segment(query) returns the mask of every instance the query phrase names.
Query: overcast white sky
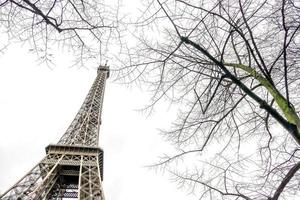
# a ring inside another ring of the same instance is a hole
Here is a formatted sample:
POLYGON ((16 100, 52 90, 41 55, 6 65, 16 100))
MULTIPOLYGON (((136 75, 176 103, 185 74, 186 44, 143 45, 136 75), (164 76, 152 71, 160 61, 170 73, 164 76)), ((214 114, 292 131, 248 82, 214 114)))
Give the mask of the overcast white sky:
MULTIPOLYGON (((62 54, 53 70, 44 65, 39 65, 35 56, 29 53, 28 47, 13 43, 5 53, 0 55, 0 161, 0 193, 4 192, 7 188, 13 184, 41 159, 45 154, 44 148, 50 143, 56 143, 72 121, 80 107, 96 75, 95 65, 88 69, 70 68, 70 60, 67 54, 62 54)), ((172 120, 176 117, 176 113, 165 105, 156 108, 156 112, 148 118, 135 110, 146 104, 148 100, 148 96, 140 90, 129 88, 113 83, 108 79, 104 100, 103 121, 100 132, 100 144, 104 151, 104 189, 107 200, 117 200, 124 199, 139 200, 168 199, 179 200, 183 199, 190 200, 197 198, 193 195, 187 195, 187 191, 178 190, 176 185, 166 176, 144 167, 157 161, 158 156, 165 152, 171 147, 164 143, 156 128, 167 128, 172 120)))
MULTIPOLYGON (((63 134, 77 113, 96 76, 96 66, 92 66, 88 69, 70 68, 71 60, 66 52, 59 52, 60 56, 57 60, 53 69, 48 68, 45 64, 38 64, 36 56, 29 52, 29 46, 17 44, 12 44, 4 54, 0 54, 0 178, 0 193, 4 192, 38 162, 45 154, 44 148, 50 143, 56 143, 63 134)), ((190 200, 197 199, 193 194, 187 195, 187 191, 179 190, 176 184, 167 176, 144 167, 146 165, 152 164, 158 160, 158 156, 170 150, 170 146, 162 141, 158 128, 167 128, 176 116, 176 111, 169 109, 166 104, 156 108, 156 112, 148 118, 135 110, 140 108, 148 102, 149 98, 144 92, 134 88, 126 88, 108 80, 105 93, 100 140, 100 144, 104 151, 104 187, 106 199, 111 200, 129 199, 134 200, 151 200, 155 199, 190 200)), ((126 0, 124 11, 134 11, 138 5, 138 1, 126 0)))

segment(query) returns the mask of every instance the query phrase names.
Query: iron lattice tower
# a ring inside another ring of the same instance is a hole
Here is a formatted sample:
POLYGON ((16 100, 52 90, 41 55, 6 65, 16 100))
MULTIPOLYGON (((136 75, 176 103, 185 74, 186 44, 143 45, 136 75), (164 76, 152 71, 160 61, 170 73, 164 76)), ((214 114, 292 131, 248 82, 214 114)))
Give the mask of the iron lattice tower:
POLYGON ((13 186, 1 196, 1 200, 20 200, 63 199, 67 198, 85 200, 104 200, 104 196, 102 187, 103 171, 103 150, 98 147, 99 135, 99 130, 101 123, 101 116, 104 92, 106 80, 109 76, 109 70, 107 66, 100 66, 97 71, 97 76, 85 100, 75 118, 65 133, 56 145, 49 144, 46 148, 46 156, 13 186))

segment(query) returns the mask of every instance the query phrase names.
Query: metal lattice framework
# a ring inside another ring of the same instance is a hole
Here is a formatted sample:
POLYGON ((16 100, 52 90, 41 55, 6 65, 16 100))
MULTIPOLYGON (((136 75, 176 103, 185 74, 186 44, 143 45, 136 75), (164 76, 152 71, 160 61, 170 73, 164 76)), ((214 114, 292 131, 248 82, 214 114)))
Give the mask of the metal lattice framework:
POLYGON ((109 70, 107 66, 99 66, 97 76, 84 102, 72 123, 56 145, 50 145, 46 147, 46 156, 24 176, 13 186, 1 196, 1 200, 21 200, 26 199, 30 200, 51 199, 64 199, 97 200, 104 200, 104 196, 102 187, 103 173, 103 153, 102 149, 98 147, 99 135, 99 130, 101 123, 101 116, 104 92, 106 80, 109 75, 109 70))

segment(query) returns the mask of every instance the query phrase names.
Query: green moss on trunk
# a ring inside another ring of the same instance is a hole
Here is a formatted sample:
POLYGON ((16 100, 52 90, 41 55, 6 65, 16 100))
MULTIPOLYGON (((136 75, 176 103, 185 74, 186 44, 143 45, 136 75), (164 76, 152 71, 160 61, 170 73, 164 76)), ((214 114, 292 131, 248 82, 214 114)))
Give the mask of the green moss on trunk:
POLYGON ((287 100, 271 83, 254 69, 248 66, 241 64, 229 63, 225 63, 226 66, 228 66, 240 69, 246 72, 260 82, 261 85, 266 88, 266 89, 273 97, 275 101, 289 122, 296 125, 299 132, 300 132, 300 120, 294 108, 290 106, 287 100))

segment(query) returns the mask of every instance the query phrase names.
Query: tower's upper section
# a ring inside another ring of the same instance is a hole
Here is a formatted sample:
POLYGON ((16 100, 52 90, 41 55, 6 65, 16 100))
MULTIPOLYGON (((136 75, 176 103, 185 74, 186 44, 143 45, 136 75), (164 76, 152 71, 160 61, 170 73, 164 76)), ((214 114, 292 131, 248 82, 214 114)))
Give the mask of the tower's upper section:
POLYGON ((100 72, 106 71, 107 73, 107 78, 109 78, 110 72, 109 67, 106 65, 102 66, 100 65, 97 70, 98 75, 100 72))
POLYGON ((97 71, 97 76, 91 88, 75 118, 69 127, 66 132, 61 138, 58 143, 59 144, 69 145, 84 146, 90 146, 94 147, 98 146, 99 138, 99 131, 101 123, 101 117, 104 94, 106 80, 109 76, 109 69, 107 65, 103 66, 100 66, 97 71))

